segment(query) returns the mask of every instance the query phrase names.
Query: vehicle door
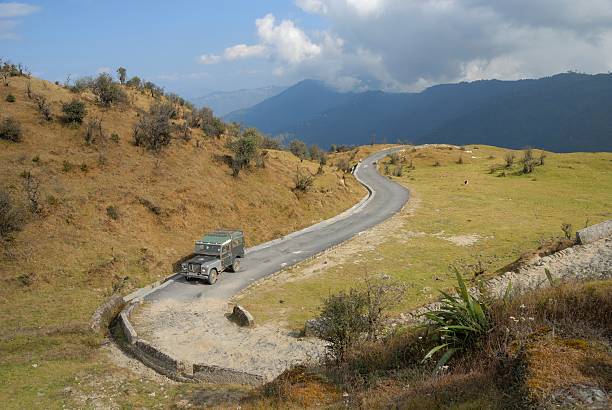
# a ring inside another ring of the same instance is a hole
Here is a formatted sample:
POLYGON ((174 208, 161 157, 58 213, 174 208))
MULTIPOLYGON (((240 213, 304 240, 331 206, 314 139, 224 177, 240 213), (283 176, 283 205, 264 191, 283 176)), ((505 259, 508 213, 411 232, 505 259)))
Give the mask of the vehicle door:
POLYGON ((232 258, 231 246, 229 242, 228 244, 223 245, 221 248, 221 263, 222 269, 225 269, 233 263, 232 258))

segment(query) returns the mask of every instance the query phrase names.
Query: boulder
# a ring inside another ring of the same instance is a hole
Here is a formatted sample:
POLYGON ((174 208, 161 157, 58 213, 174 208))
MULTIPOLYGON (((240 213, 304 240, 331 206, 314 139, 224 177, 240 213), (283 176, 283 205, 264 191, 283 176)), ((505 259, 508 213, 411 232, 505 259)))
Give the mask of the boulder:
POLYGON ((229 320, 237 324, 242 327, 254 327, 254 319, 252 315, 245 309, 239 305, 235 305, 232 312, 228 317, 229 320))

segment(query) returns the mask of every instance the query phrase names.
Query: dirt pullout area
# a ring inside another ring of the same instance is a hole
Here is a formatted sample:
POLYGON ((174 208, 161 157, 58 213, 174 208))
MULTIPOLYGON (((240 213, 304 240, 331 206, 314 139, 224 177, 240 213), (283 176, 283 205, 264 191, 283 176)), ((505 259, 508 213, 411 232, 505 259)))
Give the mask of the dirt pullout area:
POLYGON ((227 319, 228 305, 224 300, 207 300, 186 303, 170 300, 157 301, 153 304, 144 304, 138 308, 131 318, 139 336, 179 360, 216 366, 263 376, 267 381, 272 379, 293 365, 320 360, 325 351, 325 342, 315 338, 299 338, 284 329, 269 325, 256 326, 252 328, 242 328, 227 319))

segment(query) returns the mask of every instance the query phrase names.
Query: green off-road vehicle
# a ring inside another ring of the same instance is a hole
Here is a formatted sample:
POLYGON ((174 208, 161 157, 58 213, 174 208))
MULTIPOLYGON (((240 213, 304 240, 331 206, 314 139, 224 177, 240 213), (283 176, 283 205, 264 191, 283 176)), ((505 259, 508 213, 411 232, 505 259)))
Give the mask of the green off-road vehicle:
POLYGON ((219 274, 226 270, 233 272, 237 272, 240 267, 240 258, 244 257, 244 236, 242 231, 234 230, 219 230, 207 234, 195 242, 195 250, 193 256, 181 264, 181 272, 188 280, 193 278, 202 279, 207 283, 211 285, 215 283, 219 274))

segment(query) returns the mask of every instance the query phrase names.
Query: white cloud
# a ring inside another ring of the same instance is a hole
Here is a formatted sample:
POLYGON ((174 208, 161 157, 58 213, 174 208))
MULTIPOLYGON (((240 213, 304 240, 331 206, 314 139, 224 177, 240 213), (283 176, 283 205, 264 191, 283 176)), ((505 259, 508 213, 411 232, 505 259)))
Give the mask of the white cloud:
POLYGON ((258 31, 258 35, 263 43, 271 49, 279 59, 291 64, 295 64, 316 56, 321 53, 321 47, 311 41, 309 37, 290 20, 284 20, 276 26, 274 15, 269 14, 264 17, 256 20, 256 24, 258 31))
POLYGON ((328 28, 318 32, 306 32, 291 20, 278 20, 271 13, 255 21, 258 40, 253 45, 240 44, 227 48, 219 55, 203 55, 200 62, 210 64, 252 58, 266 58, 272 66, 273 73, 287 82, 310 78, 320 79, 343 89, 381 88, 387 90, 419 90, 436 83, 495 78, 512 79, 543 76, 565 71, 604 72, 612 69, 612 0, 392 0, 295 0, 295 4, 306 12, 320 15, 328 28))
POLYGON ((199 57, 199 62, 206 65, 215 64, 219 63, 221 60, 221 56, 212 54, 204 54, 199 57))
POLYGON ((234 60, 246 58, 260 57, 265 56, 267 52, 267 48, 264 46, 259 44, 250 46, 243 44, 239 44, 225 49, 224 58, 228 60, 234 60))
POLYGON ((314 13, 325 14, 327 11, 327 6, 323 0, 297 0, 296 5, 305 11, 310 13, 314 13))
POLYGON ((23 17, 31 14, 39 10, 39 7, 23 3, 13 2, 9 2, 5 3, 0 3, 0 18, 8 18, 23 17))

